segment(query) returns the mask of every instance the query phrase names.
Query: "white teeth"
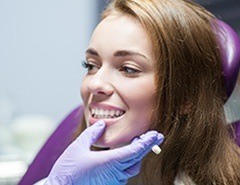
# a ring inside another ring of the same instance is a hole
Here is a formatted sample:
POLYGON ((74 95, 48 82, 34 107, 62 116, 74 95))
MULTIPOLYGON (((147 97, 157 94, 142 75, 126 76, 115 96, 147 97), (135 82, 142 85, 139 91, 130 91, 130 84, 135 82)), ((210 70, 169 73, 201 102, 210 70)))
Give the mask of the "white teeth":
POLYGON ((115 112, 116 111, 112 110, 110 112, 110 116, 114 116, 115 112))
POLYGON ((98 110, 98 114, 101 115, 103 115, 104 110, 103 109, 99 109, 101 110, 98 110))
POLYGON ((124 114, 126 112, 118 110, 117 111, 113 110, 106 110, 102 109, 92 108, 91 111, 91 113, 93 117, 98 119, 105 118, 113 118, 118 117, 124 114))
POLYGON ((110 111, 109 110, 105 110, 104 113, 104 115, 107 115, 105 116, 109 115, 110 111))
POLYGON ((120 111, 118 109, 115 114, 117 116, 121 115, 120 114, 120 111))

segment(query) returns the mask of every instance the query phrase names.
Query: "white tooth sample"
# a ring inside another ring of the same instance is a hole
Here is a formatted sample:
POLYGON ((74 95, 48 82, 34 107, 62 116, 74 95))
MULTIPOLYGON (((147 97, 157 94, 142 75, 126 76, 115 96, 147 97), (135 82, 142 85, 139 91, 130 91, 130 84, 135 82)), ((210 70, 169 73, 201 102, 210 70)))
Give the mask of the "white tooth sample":
POLYGON ((100 109, 98 113, 99 115, 103 115, 104 111, 103 109, 100 109))
POLYGON ((91 109, 91 113, 94 114, 95 114, 95 109, 91 109))
POLYGON ((110 116, 114 116, 115 112, 116 111, 112 110, 110 112, 110 116))
POLYGON ((160 154, 161 150, 161 148, 157 145, 155 145, 151 148, 152 150, 156 155, 160 154))

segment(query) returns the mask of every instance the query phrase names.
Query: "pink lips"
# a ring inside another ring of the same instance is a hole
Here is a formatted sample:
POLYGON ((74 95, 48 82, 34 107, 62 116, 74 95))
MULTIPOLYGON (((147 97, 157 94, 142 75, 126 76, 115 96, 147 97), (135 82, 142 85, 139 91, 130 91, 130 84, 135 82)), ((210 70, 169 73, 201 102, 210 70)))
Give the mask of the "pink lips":
POLYGON ((113 124, 122 118, 122 117, 125 113, 126 112, 122 109, 111 105, 100 103, 102 104, 91 103, 89 106, 89 124, 92 125, 97 121, 101 119, 101 120, 105 120, 103 121, 105 122, 107 126, 109 126, 113 124), (124 112, 123 114, 118 117, 110 118, 94 118, 92 115, 92 114, 91 110, 93 109, 99 109, 113 111, 117 111, 124 112))

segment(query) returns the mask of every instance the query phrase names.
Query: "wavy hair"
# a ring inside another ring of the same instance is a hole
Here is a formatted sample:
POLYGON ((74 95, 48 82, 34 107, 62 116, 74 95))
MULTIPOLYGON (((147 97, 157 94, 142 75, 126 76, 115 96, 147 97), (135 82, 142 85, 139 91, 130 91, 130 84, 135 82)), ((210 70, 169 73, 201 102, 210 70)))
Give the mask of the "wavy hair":
POLYGON ((155 78, 157 99, 154 108, 152 127, 165 135, 165 141, 162 146, 162 153, 158 156, 151 153, 144 159, 141 171, 141 177, 144 185, 154 185, 159 184, 168 185, 173 184, 175 178, 180 172, 184 174, 197 184, 240 185, 240 153, 238 148, 226 125, 223 107, 226 96, 222 79, 221 58, 217 40, 213 27, 217 27, 214 22, 215 17, 202 7, 188 0, 113 0, 103 12, 102 19, 114 13, 118 13, 132 17, 141 23, 152 40, 156 61, 155 67, 156 71, 155 78))

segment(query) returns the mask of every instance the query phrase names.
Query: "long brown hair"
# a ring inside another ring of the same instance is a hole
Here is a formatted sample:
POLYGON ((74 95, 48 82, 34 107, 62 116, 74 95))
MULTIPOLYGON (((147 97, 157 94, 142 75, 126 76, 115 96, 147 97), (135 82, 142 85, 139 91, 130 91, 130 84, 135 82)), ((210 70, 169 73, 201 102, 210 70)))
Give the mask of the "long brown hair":
POLYGON ((227 128, 223 109, 224 101, 226 97, 221 74, 221 58, 216 36, 213 27, 217 27, 214 22, 215 17, 202 7, 188 0, 113 0, 103 13, 103 19, 114 12, 116 12, 131 16, 142 23, 152 40, 156 59, 156 91, 157 99, 154 111, 152 128, 157 130, 165 135, 166 139, 162 147, 162 151, 161 155, 157 156, 151 153, 144 160, 141 171, 143 184, 162 184, 164 185, 173 184, 175 178, 180 171, 192 179, 196 184, 205 184, 235 185, 240 184, 240 154, 239 149, 230 135, 227 128))

